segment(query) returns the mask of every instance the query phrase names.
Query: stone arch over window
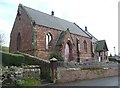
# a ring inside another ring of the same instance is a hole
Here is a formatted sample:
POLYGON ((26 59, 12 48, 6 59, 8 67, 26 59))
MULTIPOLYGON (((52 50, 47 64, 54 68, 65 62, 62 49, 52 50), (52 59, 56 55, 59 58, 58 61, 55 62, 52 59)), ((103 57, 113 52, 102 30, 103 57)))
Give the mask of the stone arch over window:
POLYGON ((87 43, 84 39, 83 45, 84 49, 84 52, 87 52, 87 43))
POLYGON ((21 36, 20 31, 17 36, 17 51, 20 51, 21 45, 21 36))
POLYGON ((76 39, 76 43, 77 49, 77 62, 80 62, 80 41, 77 37, 76 39))
POLYGON ((77 51, 80 52, 80 41, 77 37, 76 39, 77 47, 77 51))
POLYGON ((46 49, 48 49, 52 47, 52 39, 53 41, 52 35, 49 31, 46 35, 46 49))
POLYGON ((65 58, 64 57, 65 60, 63 61, 67 62, 72 60, 73 59, 72 56, 72 44, 70 40, 68 40, 65 44, 64 52, 65 58))

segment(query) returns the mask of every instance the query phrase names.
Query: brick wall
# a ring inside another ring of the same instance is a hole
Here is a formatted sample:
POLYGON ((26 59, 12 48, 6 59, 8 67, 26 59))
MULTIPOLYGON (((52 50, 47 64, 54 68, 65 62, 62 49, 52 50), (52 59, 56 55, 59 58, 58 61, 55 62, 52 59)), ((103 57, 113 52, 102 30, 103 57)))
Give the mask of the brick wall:
POLYGON ((72 69, 68 70, 64 69, 59 69, 58 67, 58 77, 57 82, 60 83, 70 82, 78 80, 92 79, 104 77, 115 76, 119 75, 118 74, 118 69, 107 69, 93 70, 82 70, 78 69, 76 70, 72 69))
POLYGON ((93 53, 91 52, 91 39, 90 38, 84 37, 83 36, 79 36, 79 35, 72 35, 72 38, 73 38, 75 45, 74 47, 74 50, 75 51, 74 53, 77 59, 77 55, 76 54, 78 54, 76 52, 77 51, 77 48, 76 48, 77 46, 76 46, 76 38, 80 40, 80 58, 82 58, 82 59, 84 58, 87 59, 87 58, 91 58, 91 54, 93 53), (84 51, 83 42, 84 42, 84 40, 87 42, 87 52, 84 51), (86 57, 86 58, 85 57, 86 57))
MULTIPOLYGON (((36 56, 43 58, 49 59, 48 58, 52 50, 46 50, 46 35, 49 31, 52 35, 53 41, 52 45, 52 49, 56 48, 55 47, 56 42, 58 39, 61 32, 61 30, 56 29, 52 28, 44 27, 46 26, 36 25, 35 27, 37 30, 37 45, 36 56)), ((91 50, 91 39, 86 37, 81 36, 79 35, 71 34, 72 39, 71 42, 72 40, 74 44, 72 46, 73 49, 72 50, 74 60, 76 60, 77 56, 77 50, 76 39, 77 37, 80 41, 80 43, 81 47, 80 45, 81 50, 80 53, 80 57, 83 58, 88 57, 86 58, 91 58, 91 53, 92 55, 91 50), (87 54, 84 50, 83 45, 83 41, 86 40, 87 44, 88 53, 87 51, 87 54)), ((68 40, 65 40, 63 45, 62 48, 63 48, 61 52, 62 52, 62 56, 64 57, 64 46, 67 41, 68 40)), ((69 35, 67 39, 69 38, 70 40, 69 35)))
POLYGON ((31 24, 31 21, 29 17, 25 11, 26 10, 21 9, 21 15, 19 16, 17 15, 12 29, 10 37, 10 52, 15 53, 13 52, 17 51, 17 39, 18 33, 20 33, 21 39, 20 47, 20 51, 28 53, 32 54, 31 53, 31 51, 30 51, 32 48, 32 28, 33 28, 31 24))
POLYGON ((37 30, 37 49, 35 53, 36 53, 36 56, 46 59, 49 59, 50 54, 53 50, 55 47, 56 42, 58 38, 58 36, 59 36, 61 31, 46 27, 38 25, 35 26, 35 27, 37 30), (47 50, 46 47, 46 35, 49 31, 52 35, 53 40, 52 43, 52 48, 47 50))

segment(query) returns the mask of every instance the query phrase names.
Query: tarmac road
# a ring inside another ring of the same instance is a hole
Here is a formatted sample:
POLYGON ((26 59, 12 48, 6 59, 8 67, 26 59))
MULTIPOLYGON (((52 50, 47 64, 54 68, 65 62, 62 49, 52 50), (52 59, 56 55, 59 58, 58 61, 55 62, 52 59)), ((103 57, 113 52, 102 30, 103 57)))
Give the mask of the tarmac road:
POLYGON ((100 78, 99 79, 87 80, 80 81, 68 83, 61 84, 57 84, 54 86, 118 86, 119 80, 118 82, 118 77, 116 76, 114 77, 100 78))

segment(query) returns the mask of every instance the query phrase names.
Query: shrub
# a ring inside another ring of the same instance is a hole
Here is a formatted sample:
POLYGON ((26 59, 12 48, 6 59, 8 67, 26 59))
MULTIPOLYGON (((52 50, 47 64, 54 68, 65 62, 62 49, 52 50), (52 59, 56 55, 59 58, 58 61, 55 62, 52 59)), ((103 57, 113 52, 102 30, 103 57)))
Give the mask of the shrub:
POLYGON ((24 56, 24 64, 31 65, 39 65, 41 61, 41 59, 37 57, 29 55, 30 54, 20 53, 22 52, 17 52, 15 53, 20 54, 24 56))
POLYGON ((21 64, 22 64, 24 60, 24 56, 19 54, 13 54, 9 53, 1 52, 0 53, 2 53, 2 62, 3 66, 7 66, 5 65, 10 66, 21 66, 21 64))
POLYGON ((37 59, 33 56, 31 57, 30 55, 24 54, 25 59, 24 63, 30 65, 34 65, 39 64, 39 60, 37 59))
POLYGON ((53 57, 57 59, 59 61, 63 61, 63 58, 60 52, 54 52, 50 54, 50 59, 54 58, 53 57))
POLYGON ((40 86, 41 83, 40 80, 32 79, 24 79, 26 80, 22 80, 20 84, 19 82, 20 86, 40 86))
POLYGON ((113 57, 112 56, 111 52, 109 57, 113 57))
POLYGON ((9 52, 9 47, 3 46, 2 47, 2 51, 7 52, 9 52))
POLYGON ((109 61, 115 61, 113 62, 117 61, 116 58, 115 58, 112 56, 113 57, 109 56, 109 61))

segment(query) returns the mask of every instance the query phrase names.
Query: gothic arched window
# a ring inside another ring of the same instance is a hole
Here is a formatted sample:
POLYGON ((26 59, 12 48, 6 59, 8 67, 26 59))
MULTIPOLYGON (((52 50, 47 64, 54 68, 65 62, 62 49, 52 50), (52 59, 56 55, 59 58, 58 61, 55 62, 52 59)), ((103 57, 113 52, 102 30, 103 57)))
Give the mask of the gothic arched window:
POLYGON ((84 52, 87 52, 87 43, 84 39, 83 46, 84 44, 83 48, 84 46, 84 52))
POLYGON ((46 49, 49 49, 52 45, 52 35, 49 31, 46 35, 46 49))
POLYGON ((20 33, 18 33, 17 38, 17 51, 19 51, 21 47, 21 37, 20 33))
POLYGON ((77 49, 80 53, 80 40, 78 39, 76 39, 77 45, 77 49))

